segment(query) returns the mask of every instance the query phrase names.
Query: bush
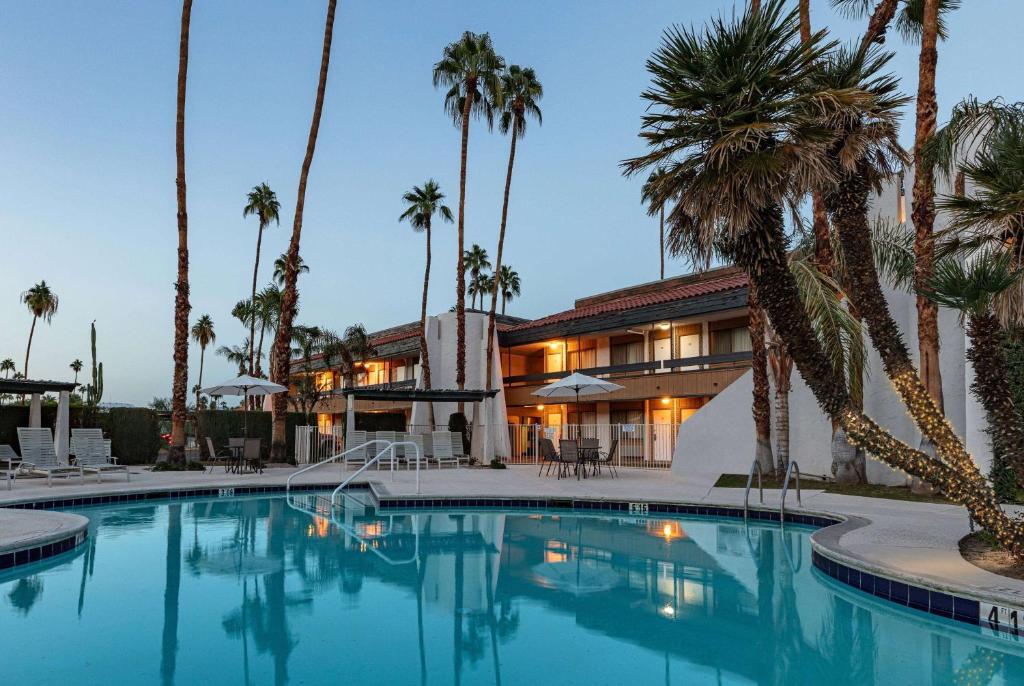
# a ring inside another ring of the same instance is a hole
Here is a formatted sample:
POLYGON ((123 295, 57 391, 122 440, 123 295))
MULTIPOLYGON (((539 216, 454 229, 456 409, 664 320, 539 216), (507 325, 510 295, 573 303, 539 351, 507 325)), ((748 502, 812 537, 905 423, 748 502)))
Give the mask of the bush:
POLYGON ((490 469, 506 469, 507 467, 503 462, 496 458, 491 460, 490 465, 490 469))
MULTIPOLYGON (((209 410, 196 413, 198 422, 197 434, 200 438, 200 449, 203 457, 207 459, 208 455, 205 437, 211 438, 216 449, 221 449, 227 446, 229 437, 243 437, 247 425, 248 437, 261 439, 261 456, 264 461, 268 461, 272 435, 272 413, 264 411, 249 411, 247 419, 244 412, 232 410, 209 410)), ((286 455, 289 462, 294 461, 294 445, 295 427, 305 425, 305 416, 301 413, 287 413, 286 418, 286 455)))
POLYGON ((113 408, 100 416, 101 427, 112 442, 111 448, 112 454, 118 458, 120 463, 131 465, 153 463, 163 444, 160 435, 158 416, 153 410, 146 408, 113 408))
MULTIPOLYGON (((29 427, 29 417, 30 409, 29 404, 23 405, 8 405, 0 406, 0 444, 7 444, 20 454, 20 446, 17 436, 17 427, 29 427)), ((57 409, 56 405, 41 405, 41 426, 51 428, 55 427, 57 409)), ((74 428, 81 427, 83 408, 79 406, 74 406, 69 409, 70 426, 74 428)))
POLYGON ((355 411, 355 430, 372 432, 381 431, 389 431, 404 432, 406 429, 406 419, 404 413, 398 412, 363 412, 355 411))
POLYGON ((471 446, 471 429, 466 417, 463 413, 456 412, 450 415, 448 421, 448 430, 451 432, 459 432, 462 434, 464 454, 470 454, 471 446))

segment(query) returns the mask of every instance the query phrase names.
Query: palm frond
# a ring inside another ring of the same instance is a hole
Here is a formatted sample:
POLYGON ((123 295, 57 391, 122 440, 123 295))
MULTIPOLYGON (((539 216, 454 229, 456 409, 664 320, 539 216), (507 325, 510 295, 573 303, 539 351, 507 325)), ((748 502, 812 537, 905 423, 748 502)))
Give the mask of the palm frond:
POLYGON ((916 260, 914 252, 914 234, 906 224, 880 217, 875 222, 872 228, 871 242, 875 265, 880 277, 896 289, 909 290, 913 285, 916 260))
POLYGON ((957 259, 946 259, 938 261, 934 266, 932 275, 925 286, 919 293, 942 306, 957 310, 963 315, 973 315, 982 313, 990 307, 995 296, 1005 291, 1016 283, 1020 276, 1020 270, 1014 268, 1009 254, 985 251, 966 263, 957 259))

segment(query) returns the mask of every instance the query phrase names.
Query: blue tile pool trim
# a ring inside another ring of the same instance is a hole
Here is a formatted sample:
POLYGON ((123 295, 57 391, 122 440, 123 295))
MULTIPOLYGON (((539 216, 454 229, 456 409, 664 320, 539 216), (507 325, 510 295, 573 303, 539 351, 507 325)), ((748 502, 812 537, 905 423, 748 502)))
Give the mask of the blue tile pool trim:
POLYGON ((812 564, 821 572, 837 581, 874 596, 909 608, 976 626, 980 623, 980 602, 976 600, 906 583, 892 578, 870 573, 844 564, 831 559, 814 549, 812 555, 812 564))
POLYGON ((87 531, 80 531, 68 537, 40 545, 21 549, 0 554, 0 572, 14 567, 37 562, 72 550, 86 541, 87 531))

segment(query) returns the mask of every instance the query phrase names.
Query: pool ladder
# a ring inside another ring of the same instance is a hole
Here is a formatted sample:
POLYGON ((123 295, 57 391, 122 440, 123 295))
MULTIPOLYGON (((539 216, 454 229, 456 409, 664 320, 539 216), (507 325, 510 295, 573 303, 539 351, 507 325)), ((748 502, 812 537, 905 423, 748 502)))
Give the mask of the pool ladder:
MULTIPOLYGON (((781 494, 780 513, 780 524, 784 524, 785 502, 791 477, 795 472, 796 478, 796 493, 798 506, 802 508, 802 500, 800 484, 800 470, 796 461, 790 460, 785 473, 781 494)), ((749 504, 749 496, 755 473, 757 473, 760 503, 764 504, 764 496, 762 478, 762 471, 757 460, 754 460, 749 472, 744 495, 743 512, 745 520, 748 516, 749 504)))

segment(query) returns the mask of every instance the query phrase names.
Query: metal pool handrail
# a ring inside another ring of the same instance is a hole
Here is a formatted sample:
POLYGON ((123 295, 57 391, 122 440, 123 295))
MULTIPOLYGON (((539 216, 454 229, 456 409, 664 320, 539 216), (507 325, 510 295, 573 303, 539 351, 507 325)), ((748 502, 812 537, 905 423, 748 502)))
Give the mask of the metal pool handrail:
POLYGON ((788 465, 786 470, 781 493, 780 516, 780 525, 784 524, 785 501, 791 475, 795 470, 796 476, 796 489, 798 506, 802 507, 802 502, 800 484, 800 471, 798 465, 795 461, 791 460, 788 465))
POLYGON ((744 508, 743 510, 744 518, 747 518, 748 512, 748 500, 755 470, 758 478, 759 496, 760 503, 764 504, 764 496, 762 478, 762 471, 756 458, 752 464, 749 474, 744 495, 744 508))
POLYGON ((290 489, 290 485, 293 479, 301 474, 329 463, 335 462, 349 454, 377 443, 386 443, 390 445, 391 442, 381 439, 374 439, 343 451, 321 461, 307 466, 295 472, 288 477, 286 481, 286 494, 290 489))
POLYGON ((419 445, 412 441, 398 441, 394 442, 389 442, 385 448, 346 479, 332 492, 331 501, 332 506, 336 505, 337 497, 340 492, 355 478, 373 464, 379 461, 382 456, 386 453, 390 453, 392 462, 392 473, 394 470, 394 450, 396 446, 414 446, 416 457, 416 493, 420 495, 420 469, 421 455, 419 445))

